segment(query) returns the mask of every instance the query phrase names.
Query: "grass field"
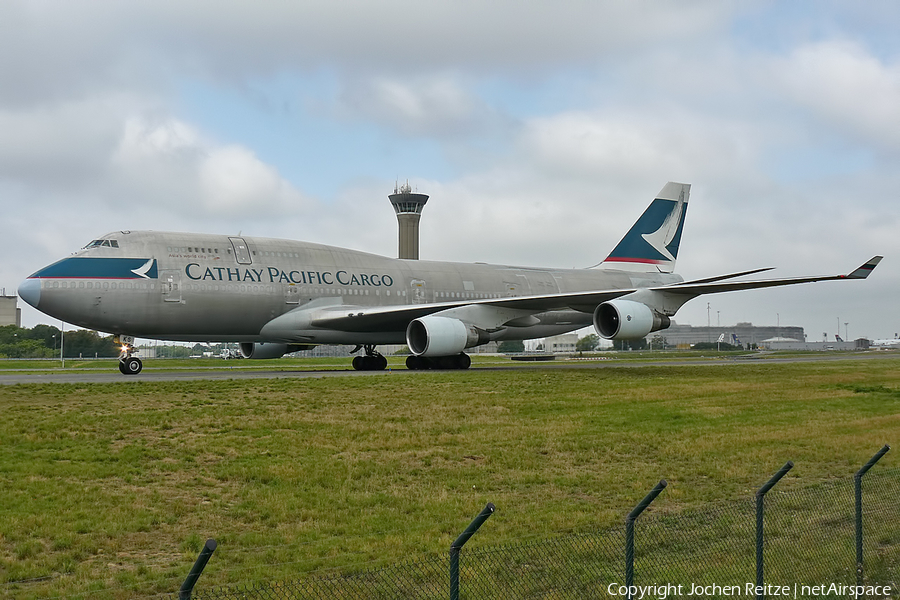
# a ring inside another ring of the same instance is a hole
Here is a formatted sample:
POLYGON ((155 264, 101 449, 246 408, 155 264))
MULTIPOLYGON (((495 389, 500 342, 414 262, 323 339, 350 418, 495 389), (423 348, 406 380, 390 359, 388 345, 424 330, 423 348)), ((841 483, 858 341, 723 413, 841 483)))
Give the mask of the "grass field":
MULTIPOLYGON (((297 577, 313 570, 351 568, 403 561, 443 551, 489 500, 498 510, 470 544, 488 546, 615 524, 662 477, 670 482, 656 510, 679 511, 711 501, 748 496, 789 458, 797 464, 780 486, 802 486, 852 474, 885 443, 895 444, 900 430, 900 358, 807 363, 586 369, 559 368, 493 371, 442 372, 325 379, 150 383, 130 381, 106 385, 47 384, 0 386, 0 596, 21 598, 70 596, 123 598, 177 590, 207 536, 217 539, 220 546, 200 580, 202 586, 297 577)), ((891 452, 881 462, 888 467, 898 464, 891 452)))

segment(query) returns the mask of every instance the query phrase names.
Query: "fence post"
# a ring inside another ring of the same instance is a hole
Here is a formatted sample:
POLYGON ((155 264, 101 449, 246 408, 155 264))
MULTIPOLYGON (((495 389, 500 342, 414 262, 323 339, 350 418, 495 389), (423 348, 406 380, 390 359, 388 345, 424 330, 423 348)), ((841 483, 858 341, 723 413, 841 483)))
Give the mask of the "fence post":
POLYGON ((764 498, 766 493, 794 466, 792 461, 787 461, 784 466, 761 487, 756 493, 756 572, 757 600, 762 600, 766 596, 760 591, 764 583, 764 571, 763 552, 764 540, 763 535, 764 513, 764 498))
POLYGON ((190 600, 192 592, 197 580, 201 574, 217 546, 215 539, 208 539, 205 544, 187 577, 181 587, 179 594, 179 600, 190 600))
POLYGON ((493 503, 488 503, 482 511, 475 518, 465 530, 451 545, 450 550, 450 600, 459 600, 459 557, 460 551, 463 546, 469 539, 491 515, 494 511, 495 507, 493 503))
POLYGON ((661 480, 627 516, 626 522, 625 574, 626 578, 627 600, 632 600, 632 595, 631 591, 634 584, 634 525, 637 518, 667 486, 666 480, 661 480))
POLYGON ((861 483, 863 475, 879 460, 890 450, 890 446, 886 444, 854 475, 854 482, 856 521, 856 553, 857 575, 857 585, 861 586, 863 582, 863 534, 862 511, 862 492, 861 483))

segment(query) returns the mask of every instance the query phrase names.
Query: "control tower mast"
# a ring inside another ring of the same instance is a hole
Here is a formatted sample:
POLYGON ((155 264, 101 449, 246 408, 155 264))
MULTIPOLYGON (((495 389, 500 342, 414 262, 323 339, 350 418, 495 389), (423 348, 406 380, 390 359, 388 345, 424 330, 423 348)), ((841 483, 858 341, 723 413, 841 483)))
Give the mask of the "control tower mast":
POLYGON ((413 193, 408 181, 405 185, 395 187, 394 194, 388 195, 397 215, 399 230, 399 242, 398 257, 403 259, 419 260, 419 223, 422 209, 429 198, 426 194, 413 193))

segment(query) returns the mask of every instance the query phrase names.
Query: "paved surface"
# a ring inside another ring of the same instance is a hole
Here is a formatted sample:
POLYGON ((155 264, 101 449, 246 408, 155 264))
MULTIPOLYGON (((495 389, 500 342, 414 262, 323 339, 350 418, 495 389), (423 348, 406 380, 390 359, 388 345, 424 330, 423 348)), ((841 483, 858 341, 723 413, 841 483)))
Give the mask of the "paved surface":
MULTIPOLYGON (((409 371, 404 368, 381 371, 355 371, 350 368, 348 359, 348 368, 344 370, 315 370, 294 368, 290 369, 254 370, 230 367, 169 370, 159 370, 148 368, 138 375, 126 376, 119 373, 115 363, 111 361, 109 369, 50 371, 30 370, 0 371, 0 385, 44 383, 117 383, 135 381, 151 382, 160 381, 181 381, 247 379, 294 378, 412 376, 430 371, 409 371)), ((675 357, 662 360, 645 360, 633 361, 613 359, 587 360, 566 360, 533 363, 513 362, 484 366, 473 366, 469 372, 508 370, 568 368, 588 369, 605 368, 630 368, 698 365, 715 366, 743 364, 762 364, 812 362, 843 360, 874 360, 900 357, 900 353, 879 351, 847 354, 833 354, 825 352, 806 355, 780 356, 763 353, 738 357, 704 357, 681 359, 675 357)))

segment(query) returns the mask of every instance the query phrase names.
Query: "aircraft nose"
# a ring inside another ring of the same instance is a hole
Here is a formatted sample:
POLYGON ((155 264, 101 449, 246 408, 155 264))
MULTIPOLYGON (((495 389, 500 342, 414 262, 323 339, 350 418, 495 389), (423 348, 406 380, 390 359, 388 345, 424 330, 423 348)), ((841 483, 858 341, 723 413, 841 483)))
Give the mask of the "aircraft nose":
POLYGON ((18 296, 33 307, 37 308, 40 301, 41 283, 39 279, 28 279, 18 286, 18 296))

